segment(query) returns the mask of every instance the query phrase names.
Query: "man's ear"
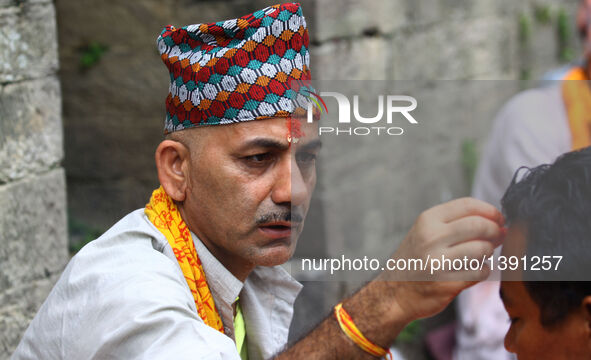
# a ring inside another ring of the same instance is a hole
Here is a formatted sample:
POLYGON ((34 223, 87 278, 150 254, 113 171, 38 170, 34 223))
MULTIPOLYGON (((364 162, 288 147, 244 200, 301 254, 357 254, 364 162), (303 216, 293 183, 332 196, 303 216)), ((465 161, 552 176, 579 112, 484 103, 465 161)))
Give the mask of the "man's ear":
POLYGON ((184 201, 189 178, 187 172, 189 167, 190 157, 190 152, 188 148, 180 142, 171 140, 163 140, 156 149, 155 158, 159 180, 165 192, 174 200, 180 202, 184 201))

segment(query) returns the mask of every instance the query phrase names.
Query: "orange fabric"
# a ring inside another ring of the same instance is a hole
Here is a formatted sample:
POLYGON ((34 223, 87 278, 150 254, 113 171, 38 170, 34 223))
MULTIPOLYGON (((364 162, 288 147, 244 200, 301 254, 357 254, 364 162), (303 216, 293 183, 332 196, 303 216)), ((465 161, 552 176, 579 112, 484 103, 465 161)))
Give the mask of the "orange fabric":
POLYGON ((389 349, 385 349, 378 345, 373 343, 365 337, 357 327, 350 316, 342 306, 342 302, 335 306, 334 311, 335 316, 340 327, 347 337, 353 341, 356 345, 366 352, 377 357, 383 357, 390 360, 394 359, 389 349))
POLYGON ((207 325, 223 333, 224 333, 223 324, 220 316, 215 306, 213 297, 208 286, 203 268, 194 246, 190 232, 186 224, 182 218, 174 201, 166 194, 161 185, 158 189, 154 190, 149 202, 145 208, 145 213, 154 226, 165 236, 171 246, 193 296, 197 310, 199 315, 207 325))
POLYGON ((563 80, 562 85, 562 93, 571 132, 572 146, 572 150, 577 150, 591 145, 591 89, 589 85, 589 78, 584 69, 580 68, 575 68, 568 73, 563 80))

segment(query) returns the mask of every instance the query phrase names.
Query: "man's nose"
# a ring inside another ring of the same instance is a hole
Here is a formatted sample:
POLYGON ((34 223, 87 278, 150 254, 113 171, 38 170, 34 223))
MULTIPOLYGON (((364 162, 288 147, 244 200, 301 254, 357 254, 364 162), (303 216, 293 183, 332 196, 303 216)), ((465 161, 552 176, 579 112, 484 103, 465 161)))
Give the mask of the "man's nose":
POLYGON ((307 187, 301 172, 296 162, 290 155, 281 160, 280 165, 276 170, 276 181, 273 190, 272 199, 275 204, 289 203, 293 206, 298 206, 303 204, 307 197, 307 187))

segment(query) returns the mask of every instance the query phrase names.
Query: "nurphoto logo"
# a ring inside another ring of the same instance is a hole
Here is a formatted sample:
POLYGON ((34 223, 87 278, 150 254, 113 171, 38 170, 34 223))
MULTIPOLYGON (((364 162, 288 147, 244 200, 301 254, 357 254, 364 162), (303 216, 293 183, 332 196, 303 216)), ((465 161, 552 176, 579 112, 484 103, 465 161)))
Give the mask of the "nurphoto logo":
POLYGON ((361 136, 386 134, 395 136, 404 134, 404 128, 397 126, 391 126, 395 119, 405 119, 410 124, 415 125, 419 123, 410 113, 417 108, 417 100, 413 97, 405 95, 379 95, 377 101, 377 111, 376 115, 367 117, 360 114, 360 103, 358 94, 353 96, 352 106, 348 97, 338 92, 321 92, 319 94, 309 91, 306 97, 310 100, 308 103, 307 122, 311 124, 314 120, 313 109, 315 105, 322 113, 324 109, 328 114, 328 110, 324 98, 331 97, 337 101, 338 117, 338 126, 319 126, 319 135, 346 135, 350 136, 354 135, 361 136), (356 122, 352 123, 351 115, 352 113, 356 122))

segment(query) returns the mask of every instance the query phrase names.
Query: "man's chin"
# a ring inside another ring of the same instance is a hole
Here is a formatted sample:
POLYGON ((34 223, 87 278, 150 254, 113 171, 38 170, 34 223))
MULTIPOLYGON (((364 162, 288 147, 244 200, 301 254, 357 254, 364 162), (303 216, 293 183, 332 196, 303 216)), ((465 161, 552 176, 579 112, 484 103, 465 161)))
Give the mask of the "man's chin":
POLYGON ((295 241, 293 242, 288 239, 285 242, 272 244, 259 249, 259 253, 255 262, 259 266, 274 266, 283 264, 290 260, 293 255, 295 248, 295 241))

